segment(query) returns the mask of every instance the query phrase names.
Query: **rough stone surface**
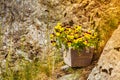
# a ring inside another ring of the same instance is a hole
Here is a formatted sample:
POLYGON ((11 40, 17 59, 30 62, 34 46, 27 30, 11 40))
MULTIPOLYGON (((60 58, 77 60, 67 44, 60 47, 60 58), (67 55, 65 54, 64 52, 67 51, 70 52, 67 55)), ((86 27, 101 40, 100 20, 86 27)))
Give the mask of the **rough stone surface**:
POLYGON ((67 70, 71 67, 67 65, 63 66, 62 65, 61 70, 65 71, 63 70, 67 70))
POLYGON ((118 29, 115 30, 111 37, 108 41, 105 47, 99 60, 97 64, 92 71, 89 76, 87 80, 120 80, 120 27, 119 25, 118 29))
POLYGON ((79 74, 70 74, 63 76, 58 79, 59 80, 79 80, 79 76, 80 78, 79 74))

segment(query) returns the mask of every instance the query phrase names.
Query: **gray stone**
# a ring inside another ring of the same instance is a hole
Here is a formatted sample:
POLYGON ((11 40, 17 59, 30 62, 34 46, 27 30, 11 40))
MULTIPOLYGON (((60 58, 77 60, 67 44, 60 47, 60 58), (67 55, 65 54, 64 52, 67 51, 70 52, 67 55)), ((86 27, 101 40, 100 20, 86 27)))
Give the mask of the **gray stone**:
POLYGON ((80 75, 76 73, 77 74, 69 74, 61 77, 57 80, 79 80, 79 77, 80 75))
POLYGON ((90 74, 88 78, 88 80, 120 80, 120 27, 119 25, 118 29, 115 30, 111 37, 108 41, 103 51, 99 60, 97 64, 90 74))
POLYGON ((67 70, 71 67, 67 65, 63 66, 62 65, 61 70, 65 71, 63 70, 67 70))

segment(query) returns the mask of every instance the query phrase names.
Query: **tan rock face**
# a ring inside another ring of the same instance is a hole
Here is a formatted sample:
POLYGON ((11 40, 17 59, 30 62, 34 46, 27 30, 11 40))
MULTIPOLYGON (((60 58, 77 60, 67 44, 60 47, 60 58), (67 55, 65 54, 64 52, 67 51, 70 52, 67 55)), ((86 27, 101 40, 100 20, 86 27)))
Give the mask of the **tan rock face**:
POLYGON ((98 63, 92 71, 89 76, 87 80, 120 80, 120 27, 119 25, 118 29, 116 29, 111 37, 108 41, 105 47, 99 60, 98 63))

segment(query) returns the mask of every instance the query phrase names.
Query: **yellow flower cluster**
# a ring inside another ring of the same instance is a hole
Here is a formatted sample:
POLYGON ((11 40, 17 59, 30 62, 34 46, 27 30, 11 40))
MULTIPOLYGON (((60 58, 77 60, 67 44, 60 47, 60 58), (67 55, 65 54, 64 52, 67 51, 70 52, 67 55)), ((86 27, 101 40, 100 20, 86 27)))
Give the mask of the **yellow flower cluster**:
POLYGON ((54 28, 54 32, 50 35, 51 41, 51 42, 53 45, 54 46, 58 46, 56 47, 63 45, 67 47, 80 48, 87 47, 95 45, 95 40, 97 36, 97 33, 91 30, 85 31, 83 31, 81 26, 75 25, 77 26, 62 26, 61 22, 60 24, 59 22, 54 28))
POLYGON ((61 23, 59 23, 55 26, 54 30, 55 28, 56 33, 59 32, 65 31, 64 30, 64 29, 61 25, 61 23))

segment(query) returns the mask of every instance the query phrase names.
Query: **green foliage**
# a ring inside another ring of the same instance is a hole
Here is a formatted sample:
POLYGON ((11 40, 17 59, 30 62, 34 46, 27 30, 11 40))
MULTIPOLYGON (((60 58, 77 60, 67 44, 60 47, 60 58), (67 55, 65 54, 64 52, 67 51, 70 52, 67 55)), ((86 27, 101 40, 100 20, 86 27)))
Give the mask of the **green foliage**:
POLYGON ((54 66, 50 63, 52 63, 52 60, 49 64, 48 60, 47 63, 41 62, 42 61, 35 62, 30 62, 26 61, 22 62, 24 64, 22 64, 20 69, 16 71, 13 69, 15 68, 7 67, 5 72, 2 72, 1 78, 2 77, 1 79, 4 80, 35 80, 37 76, 38 78, 38 75, 40 80, 43 79, 41 78, 45 76, 41 76, 40 74, 45 74, 46 76, 46 77, 50 77, 52 73, 52 66, 54 66))
MULTIPOLYGON (((0 72, 2 72, 0 76, 0 79, 3 80, 42 80, 51 79, 53 74, 54 74, 55 69, 59 66, 56 65, 61 61, 61 56, 55 53, 58 53, 58 51, 52 51, 52 52, 47 54, 47 56, 43 59, 35 58, 34 60, 30 61, 24 59, 24 58, 17 60, 18 65, 17 63, 16 65, 12 67, 10 66, 11 64, 11 62, 9 61, 11 57, 9 56, 11 55, 7 55, 10 57, 7 57, 6 62, 6 68, 2 68, 1 66, 2 71, 0 72)), ((11 52, 8 53, 11 54, 11 52)), ((44 54, 43 52, 42 54, 44 54)))

